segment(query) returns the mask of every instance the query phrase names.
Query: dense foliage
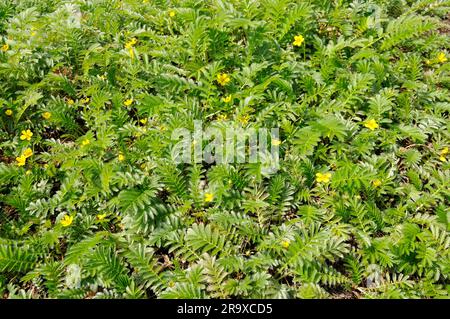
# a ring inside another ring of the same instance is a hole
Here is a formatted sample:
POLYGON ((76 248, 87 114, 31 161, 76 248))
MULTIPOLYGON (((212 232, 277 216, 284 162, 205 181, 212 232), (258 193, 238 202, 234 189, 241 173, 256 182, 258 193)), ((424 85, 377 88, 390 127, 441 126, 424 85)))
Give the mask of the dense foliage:
POLYGON ((213 0, 203 1, 123 0, 0 0, 0 290, 5 298, 441 298, 448 298, 450 287, 449 132, 450 81, 449 0, 213 0), (221 126, 280 127, 280 169, 272 174, 263 173, 261 164, 177 164, 172 161, 172 132, 178 128, 192 128, 194 119, 221 126))

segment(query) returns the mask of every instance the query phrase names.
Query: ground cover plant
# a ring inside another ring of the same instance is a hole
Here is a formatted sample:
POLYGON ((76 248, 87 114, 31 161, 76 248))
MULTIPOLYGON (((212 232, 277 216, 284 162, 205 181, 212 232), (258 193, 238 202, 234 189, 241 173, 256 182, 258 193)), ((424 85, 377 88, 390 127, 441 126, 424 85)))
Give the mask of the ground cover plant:
POLYGON ((450 76, 449 1, 411 0, 232 0, 228 1, 88 0, 0 0, 0 290, 3 298, 448 298, 450 290, 449 129, 450 76), (271 142, 280 149, 278 170, 266 172, 262 163, 178 163, 173 160, 174 147, 173 132, 183 127, 192 130, 196 120, 224 129, 235 126, 246 128, 279 128, 279 137, 271 142))

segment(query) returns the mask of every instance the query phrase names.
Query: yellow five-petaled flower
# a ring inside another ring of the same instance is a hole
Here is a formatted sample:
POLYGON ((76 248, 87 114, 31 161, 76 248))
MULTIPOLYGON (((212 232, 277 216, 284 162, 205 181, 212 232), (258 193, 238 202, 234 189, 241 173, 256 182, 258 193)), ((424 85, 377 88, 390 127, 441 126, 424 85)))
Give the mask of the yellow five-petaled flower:
POLYGON ((20 138, 21 140, 25 140, 30 141, 32 136, 33 136, 33 132, 32 134, 31 130, 27 129, 28 130, 22 130, 20 138))
POLYGON ((121 162, 125 160, 125 156, 121 153, 119 153, 118 156, 118 160, 121 162))
POLYGON ((132 48, 137 42, 137 39, 136 38, 132 38, 130 41, 125 44, 125 48, 128 49, 132 48))
POLYGON ((23 151, 23 154, 18 157, 16 157, 17 165, 20 166, 24 166, 26 163, 27 158, 31 157, 33 154, 33 152, 31 148, 28 148, 23 151))
POLYGON ((31 148, 28 148, 21 154, 27 158, 32 156, 33 154, 33 152, 31 148))
POLYGON ((249 122, 250 118, 250 115, 246 114, 246 115, 239 116, 238 119, 241 124, 245 125, 249 122))
POLYGON ((438 62, 443 63, 447 61, 447 58, 445 53, 444 52, 440 52, 437 56, 437 58, 438 62))
POLYGON ((16 157, 17 165, 19 166, 23 166, 27 163, 26 162, 27 157, 23 155, 22 155, 18 157, 16 157))
POLYGON ((102 214, 99 214, 96 216, 99 221, 101 221, 105 219, 107 215, 106 213, 102 214))
POLYGON ((136 38, 132 38, 130 41, 125 44, 125 48, 128 49, 130 56, 133 60, 134 57, 134 53, 133 46, 137 43, 137 39, 136 38))
POLYGON ((294 37, 293 45, 296 46, 300 46, 302 45, 304 41, 304 37, 302 35, 298 35, 294 37))
POLYGON ((90 140, 88 139, 84 139, 82 142, 82 146, 85 146, 90 144, 90 140))
POLYGON ((331 177, 331 173, 325 173, 323 174, 319 172, 320 173, 316 173, 316 182, 321 183, 327 183, 329 182, 331 177))
POLYGON ((221 86, 225 86, 227 84, 231 81, 230 76, 226 73, 219 73, 217 76, 217 81, 221 86))
POLYGON ((14 112, 10 109, 7 109, 5 112, 5 113, 7 116, 11 116, 13 113, 14 112))
POLYGON ((217 116, 217 120, 220 121, 226 121, 228 118, 227 114, 220 114, 217 116))
POLYGON ((215 196, 211 193, 206 193, 204 198, 205 202, 212 202, 214 197, 215 196))
POLYGON ((366 121, 364 124, 365 127, 371 129, 369 130, 374 130, 379 127, 378 123, 373 119, 369 119, 371 120, 366 121))
POLYGON ((52 114, 49 112, 44 112, 42 115, 43 118, 47 120, 50 119, 52 114))
POLYGON ((63 227, 67 227, 71 225, 73 221, 73 216, 67 215, 66 215, 61 219, 60 223, 61 223, 63 227))
POLYGON ((229 96, 222 97, 222 101, 226 103, 229 103, 231 101, 232 97, 231 95, 227 95, 229 96))
POLYGON ((174 17, 176 14, 176 12, 172 10, 170 12, 169 10, 169 15, 170 17, 174 17))
POLYGON ((380 179, 375 179, 372 183, 374 187, 378 187, 381 186, 382 182, 380 179))
POLYGON ((281 242, 281 246, 284 248, 288 248, 290 245, 290 241, 288 240, 282 240, 281 242))
POLYGON ((1 51, 5 52, 9 49, 9 45, 8 44, 5 44, 1 47, 1 51))
POLYGON ((449 148, 447 147, 446 147, 440 151, 440 155, 439 160, 443 162, 446 162, 447 161, 446 156, 449 152, 449 148))
POLYGON ((131 98, 129 99, 128 99, 124 101, 124 105, 128 107, 129 106, 133 103, 133 99, 131 98))

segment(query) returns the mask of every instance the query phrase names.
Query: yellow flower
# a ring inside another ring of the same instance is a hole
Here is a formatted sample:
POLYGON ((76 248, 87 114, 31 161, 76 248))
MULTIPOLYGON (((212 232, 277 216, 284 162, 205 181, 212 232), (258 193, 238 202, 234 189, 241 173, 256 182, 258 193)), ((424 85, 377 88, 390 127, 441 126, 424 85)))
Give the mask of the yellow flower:
POLYGON ((124 101, 124 105, 128 107, 129 106, 133 103, 133 99, 131 98, 129 99, 128 99, 124 101))
POLYGON ((228 119, 228 118, 227 114, 219 114, 217 118, 218 121, 224 121, 228 119))
POLYGON ((130 41, 125 44, 125 48, 127 49, 131 49, 137 42, 137 39, 136 38, 132 38, 130 41))
POLYGON ((129 48, 128 51, 129 49, 129 54, 132 60, 133 58, 134 60, 134 56, 135 56, 133 48, 129 48))
POLYGON ((278 139, 273 139, 272 141, 272 145, 277 146, 279 146, 281 143, 282 142, 278 139))
POLYGON ((174 17, 176 14, 176 12, 172 10, 170 12, 169 10, 169 15, 170 17, 174 17))
POLYGON ((327 173, 323 174, 321 173, 317 173, 316 176, 316 181, 319 183, 324 182, 322 183, 327 183, 329 182, 331 177, 331 173, 327 173))
POLYGON ((63 227, 67 227, 71 225, 73 221, 74 218, 72 216, 66 215, 61 219, 60 223, 61 223, 63 227))
POLYGON ((282 240, 281 242, 281 246, 284 248, 288 248, 290 245, 290 241, 288 240, 282 240))
POLYGON ((238 119, 240 123, 244 125, 248 123, 250 118, 250 116, 249 115, 245 115, 238 118, 238 119))
POLYGON ((33 30, 31 33, 31 36, 35 36, 36 34, 35 30, 34 32, 33 30))
POLYGON ((231 81, 230 76, 228 74, 224 73, 219 73, 217 76, 217 81, 220 85, 224 86, 231 81))
POLYGON ((132 38, 130 41, 125 44, 125 48, 128 49, 129 54, 131 58, 132 59, 133 59, 135 55, 134 53, 133 46, 137 43, 137 39, 136 38, 132 38))
POLYGON ((7 116, 11 116, 13 113, 14 112, 10 109, 7 109, 5 112, 5 113, 7 116))
POLYGON ((1 51, 5 52, 9 49, 9 45, 8 44, 5 44, 1 47, 1 51))
POLYGON ((143 118, 145 119, 141 119, 140 122, 140 123, 144 125, 147 124, 148 120, 147 118, 143 118))
POLYGON ((431 61, 428 59, 426 59, 425 62, 426 65, 431 65, 431 61))
POLYGON ((222 97, 222 101, 226 103, 229 103, 231 101, 232 97, 233 96, 229 95, 225 97, 222 97))
POLYGON ((99 221, 101 221, 105 219, 107 215, 106 213, 102 214, 99 214, 96 216, 99 221))
POLYGON ((31 148, 27 148, 22 154, 25 158, 31 157, 33 154, 33 152, 31 148))
POLYGON ((302 45, 304 41, 304 37, 302 35, 298 35, 294 37, 293 45, 296 46, 300 46, 302 45))
POLYGON ((125 160, 125 156, 121 153, 119 153, 118 158, 119 161, 124 161, 125 160))
POLYGON ((31 170, 27 170, 25 173, 27 175, 29 175, 33 172, 31 170))
MULTIPOLYGON (((74 104, 74 100, 70 98, 67 100, 68 105, 73 105, 74 104)), ((89 100, 89 98, 85 98, 87 99, 86 104, 89 100)), ((80 100, 84 103, 85 103, 84 100, 85 99, 80 100)))
POLYGON ((90 140, 88 139, 84 139, 82 142, 82 146, 85 146, 90 144, 90 140))
POLYGON ((87 97, 82 99, 81 98, 81 102, 84 104, 88 103, 90 101, 89 97, 87 97))
POLYGON ((365 127, 371 129, 369 130, 373 130, 379 127, 378 123, 373 119, 371 119, 366 122, 365 123, 364 125, 365 127))
POLYGON ((205 199, 204 197, 205 202, 209 202, 213 201, 214 195, 211 193, 206 193, 205 195, 205 199))
POLYGON ((18 157, 16 157, 17 165, 20 166, 24 166, 26 163, 26 159, 28 158, 23 155, 22 155, 18 157))
POLYGON ((243 124, 247 124, 249 122, 250 116, 248 115, 246 115, 240 118, 240 122, 243 124))
POLYGON ((440 52, 437 56, 437 58, 438 62, 443 63, 447 61, 447 58, 445 53, 444 52, 440 52))
POLYGON ((381 186, 382 182, 380 179, 375 179, 372 183, 374 187, 378 187, 381 186))
POLYGON ((33 136, 33 134, 29 129, 27 130, 22 130, 20 138, 22 140, 26 140, 30 141, 32 136, 33 136))
POLYGON ((44 112, 42 115, 43 118, 47 120, 50 119, 52 114, 49 112, 44 112))
POLYGON ((440 155, 439 160, 443 162, 446 162, 447 161, 446 156, 449 152, 449 148, 447 147, 446 147, 440 151, 440 155))

